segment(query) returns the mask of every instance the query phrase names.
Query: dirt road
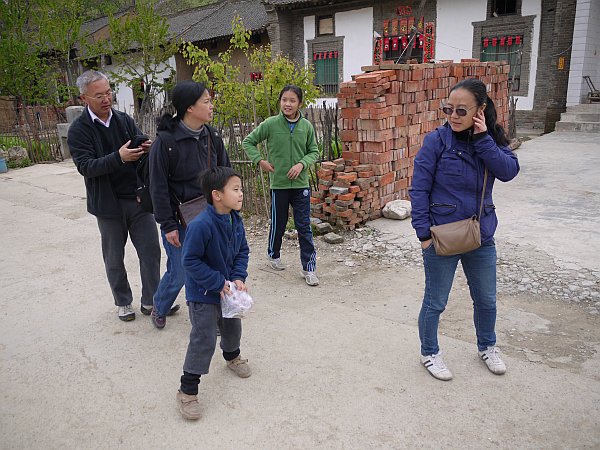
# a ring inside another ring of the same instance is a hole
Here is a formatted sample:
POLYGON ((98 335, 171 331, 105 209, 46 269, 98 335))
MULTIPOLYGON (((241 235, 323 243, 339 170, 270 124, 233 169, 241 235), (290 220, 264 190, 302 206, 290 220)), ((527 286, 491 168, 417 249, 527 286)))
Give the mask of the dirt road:
MULTIPOLYGON (((409 224, 379 220, 359 235, 347 233, 345 243, 333 247, 318 239, 321 286, 308 288, 298 273, 298 256, 294 241, 286 241, 283 258, 290 267, 285 272, 273 273, 264 263, 266 226, 252 228, 249 285, 256 300, 255 311, 244 321, 243 356, 249 359, 255 373, 248 380, 238 379, 226 369, 218 352, 200 387, 203 418, 194 424, 180 418, 174 400, 190 327, 185 308, 159 332, 141 313, 131 324, 118 321, 104 274, 96 220, 85 212, 83 181, 70 162, 30 167, 0 175, 1 293, 0 330, 0 423, 2 448, 152 448, 262 449, 452 448, 598 448, 600 444, 600 336, 597 309, 600 275, 597 237, 598 207, 592 213, 579 194, 597 206, 600 196, 597 179, 590 171, 600 163, 600 144, 582 134, 568 139, 571 158, 564 159, 564 135, 551 134, 525 143, 518 153, 524 170, 517 180, 497 189, 496 199, 501 223, 497 243, 506 281, 499 289, 498 341, 509 369, 505 376, 493 376, 477 358, 470 303, 464 278, 458 275, 448 308, 440 324, 440 342, 455 379, 446 383, 435 380, 419 365, 416 320, 422 294, 423 276, 409 224), (579 183, 561 183, 560 195, 544 194, 543 180, 576 172, 579 183), (551 197, 558 218, 540 219, 548 210, 531 206, 551 197), (571 282, 590 293, 564 298, 563 284, 571 282), (556 291, 544 291, 546 274, 554 275, 556 291), (584 273, 588 286, 576 281, 578 273, 584 273), (511 272, 519 271, 519 283, 511 282, 511 272), (564 170, 543 168, 552 161, 564 170), (399 257, 385 252, 400 249, 399 257)), ((133 248, 128 245, 127 266, 139 309, 139 277, 133 248)))

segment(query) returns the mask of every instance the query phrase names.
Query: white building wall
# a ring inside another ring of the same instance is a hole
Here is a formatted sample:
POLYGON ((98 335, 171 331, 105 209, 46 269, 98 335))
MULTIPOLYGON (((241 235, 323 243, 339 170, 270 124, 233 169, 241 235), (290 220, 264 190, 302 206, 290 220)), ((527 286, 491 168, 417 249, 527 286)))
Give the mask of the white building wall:
MULTIPOLYGON (((372 64, 373 46, 373 8, 369 7, 355 10, 336 13, 334 21, 335 25, 335 35, 339 37, 344 37, 343 46, 343 70, 342 77, 343 81, 347 81, 351 80, 351 76, 362 72, 360 67, 372 64)), ((305 63, 309 64, 307 41, 315 38, 316 34, 315 25, 315 16, 304 16, 304 45, 305 63)), ((324 102, 327 104, 334 104, 338 101, 334 98, 321 98, 316 101, 320 106, 324 102)))
MULTIPOLYGON (((517 96, 517 110, 532 110, 533 108, 536 80, 539 49, 540 34, 541 14, 541 0, 523 0, 522 5, 522 16, 529 16, 534 15, 536 16, 533 22, 533 31, 530 61, 529 83, 528 94, 527 96, 517 96)), ((524 54, 524 58, 528 56, 524 54)))
POLYGON ((304 47, 305 65, 309 65, 308 52, 308 48, 307 41, 315 38, 316 34, 315 21, 316 19, 314 15, 310 16, 304 16, 304 47))
MULTIPOLYGON (((463 58, 479 57, 479 55, 472 55, 473 31, 472 22, 486 21, 487 5, 484 1, 475 2, 471 0, 437 0, 437 16, 435 46, 435 60, 450 60, 459 61, 463 58)), ((527 96, 518 96, 517 109, 522 110, 533 110, 533 100, 535 88, 540 29, 541 0, 523 0, 522 5, 522 16, 535 15, 532 48, 532 55, 523 55, 530 58, 529 87, 527 96)))
POLYGON ((570 66, 569 81, 567 95, 567 107, 587 102, 588 87, 582 76, 590 76, 596 88, 600 90, 600 3, 596 0, 578 0, 575 18, 570 66))
POLYGON ((356 10, 342 12, 335 14, 335 28, 336 36, 344 36, 343 47, 343 81, 351 81, 351 76, 362 73, 361 67, 367 65, 371 65, 373 57, 373 8, 369 7, 356 10))
POLYGON ((484 21, 486 18, 487 6, 487 2, 483 1, 461 0, 438 0, 437 3, 435 37, 435 61, 448 60, 459 61, 463 58, 472 58, 473 30, 472 22, 484 21))
MULTIPOLYGON (((127 113, 133 115, 135 110, 134 97, 132 87, 125 83, 118 83, 115 88, 116 94, 116 100, 113 106, 116 109, 127 113)), ((169 67, 175 69, 175 58, 171 57, 167 63, 159 66, 155 78, 161 82, 170 75, 169 67)), ((111 80, 111 74, 120 72, 118 71, 122 69, 119 65, 109 65, 101 69, 111 80)), ((161 105, 164 100, 164 95, 161 95, 157 100, 161 105)))

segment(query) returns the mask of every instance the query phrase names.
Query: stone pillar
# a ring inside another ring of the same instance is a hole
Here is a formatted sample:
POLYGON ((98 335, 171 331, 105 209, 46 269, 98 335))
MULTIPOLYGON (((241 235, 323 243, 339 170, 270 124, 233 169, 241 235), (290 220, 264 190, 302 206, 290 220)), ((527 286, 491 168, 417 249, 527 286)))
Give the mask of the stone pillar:
POLYGON ((508 81, 509 65, 498 62, 482 63, 476 60, 464 60, 460 63, 449 62, 421 64, 386 64, 364 67, 369 73, 353 76, 353 81, 342 83, 337 102, 341 110, 341 127, 340 138, 343 144, 342 159, 322 163, 317 175, 319 180, 318 187, 311 197, 311 207, 313 216, 349 229, 381 216, 381 211, 388 201, 407 198, 412 179, 414 159, 422 144, 425 135, 444 123, 447 118, 440 109, 442 102, 448 98, 450 88, 464 78, 478 78, 488 86, 488 95, 495 103, 498 115, 498 122, 506 128, 508 120, 508 81))
POLYGON ((63 159, 71 158, 70 150, 69 150, 67 142, 68 129, 69 129, 71 123, 81 115, 84 109, 84 106, 71 106, 66 108, 66 114, 68 123, 61 123, 57 124, 57 128, 60 141, 61 152, 63 159))

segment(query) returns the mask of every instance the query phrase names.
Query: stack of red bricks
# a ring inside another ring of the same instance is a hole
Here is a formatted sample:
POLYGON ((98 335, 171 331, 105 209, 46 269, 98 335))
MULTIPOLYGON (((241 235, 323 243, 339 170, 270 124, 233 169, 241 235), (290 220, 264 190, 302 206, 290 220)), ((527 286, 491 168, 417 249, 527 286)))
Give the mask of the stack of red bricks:
POLYGON ((444 100, 448 98, 450 88, 462 79, 475 77, 483 81, 488 87, 488 94, 496 105, 499 123, 506 127, 508 119, 508 65, 498 62, 483 63, 476 60, 463 60, 459 63, 449 62, 421 64, 385 64, 363 68, 367 72, 353 77, 353 81, 342 83, 337 102, 341 110, 341 128, 340 135, 343 145, 342 159, 323 163, 317 174, 319 181, 318 190, 313 193, 311 200, 313 216, 348 229, 352 229, 368 220, 380 217, 382 208, 387 202, 397 199, 407 199, 412 178, 414 158, 421 146, 425 135, 446 121, 446 117, 440 109, 444 100))

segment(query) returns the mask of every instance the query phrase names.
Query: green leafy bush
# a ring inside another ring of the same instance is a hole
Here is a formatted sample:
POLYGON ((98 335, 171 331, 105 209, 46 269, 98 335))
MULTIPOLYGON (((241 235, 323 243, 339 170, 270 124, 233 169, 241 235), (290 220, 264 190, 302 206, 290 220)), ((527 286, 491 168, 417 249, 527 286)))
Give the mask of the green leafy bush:
POLYGON ((32 161, 28 158, 24 158, 23 160, 19 161, 8 161, 6 166, 10 169, 22 168, 31 166, 32 165, 32 161))
POLYGON ((194 80, 205 83, 214 93, 215 117, 218 123, 236 123, 248 118, 262 120, 279 111, 278 96, 280 91, 286 84, 294 84, 301 88, 304 94, 304 104, 310 104, 319 96, 319 88, 314 85, 314 73, 312 69, 299 65, 283 55, 273 55, 270 45, 250 49, 249 40, 252 32, 245 29, 241 18, 237 17, 232 22, 232 35, 229 48, 215 59, 211 58, 206 49, 200 48, 191 43, 184 44, 182 53, 188 64, 195 68, 193 76, 194 80), (233 62, 232 57, 235 51, 243 53, 250 63, 251 69, 262 74, 262 79, 257 81, 241 80, 239 63, 233 62))

